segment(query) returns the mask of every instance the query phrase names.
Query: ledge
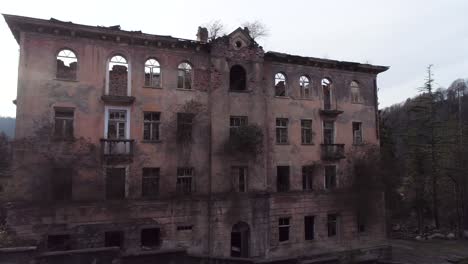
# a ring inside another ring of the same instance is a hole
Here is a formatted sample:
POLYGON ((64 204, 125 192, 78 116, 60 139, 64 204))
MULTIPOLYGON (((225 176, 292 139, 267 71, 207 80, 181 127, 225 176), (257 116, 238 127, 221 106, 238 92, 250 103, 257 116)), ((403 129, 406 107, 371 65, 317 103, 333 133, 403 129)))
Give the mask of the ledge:
POLYGON ((146 86, 142 86, 142 88, 147 89, 152 89, 161 90, 164 88, 160 87, 146 86))
POLYGON ((321 115, 330 117, 334 117, 338 116, 338 115, 343 113, 345 111, 335 109, 333 110, 328 110, 320 109, 319 111, 321 115))
POLYGON ((57 78, 54 78, 54 80, 58 81, 73 82, 79 82, 78 80, 74 79, 57 78))
POLYGON ((274 98, 281 99, 293 99, 289 96, 274 96, 274 98))
POLYGON ((135 97, 131 96, 126 96, 108 95, 102 95, 101 98, 105 103, 112 103, 123 104, 128 105, 126 104, 131 104, 135 101, 135 97))
POLYGON ((233 90, 229 89, 228 92, 231 93, 237 93, 244 94, 248 94, 253 92, 253 90, 233 90))
POLYGON ((152 144, 156 144, 164 142, 161 140, 142 140, 139 142, 143 143, 152 144))

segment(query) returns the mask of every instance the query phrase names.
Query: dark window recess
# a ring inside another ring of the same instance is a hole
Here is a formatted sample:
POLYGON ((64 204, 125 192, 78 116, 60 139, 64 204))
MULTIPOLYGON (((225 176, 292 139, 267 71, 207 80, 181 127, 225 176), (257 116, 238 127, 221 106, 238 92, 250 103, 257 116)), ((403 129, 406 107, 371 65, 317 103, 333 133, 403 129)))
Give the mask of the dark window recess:
POLYGON ((284 144, 288 143, 288 119, 286 118, 277 118, 276 121, 276 143, 279 144, 284 144))
POLYGON ((183 231, 192 230, 193 228, 193 226, 191 225, 180 225, 182 226, 177 226, 177 231, 183 231))
POLYGON ((71 242, 70 235, 65 234, 63 235, 49 235, 47 238, 47 249, 51 251, 57 251, 70 250, 71 248, 71 242))
POLYGON ((235 184, 235 190, 238 192, 247 192, 248 171, 248 168, 246 167, 232 167, 231 170, 232 170, 233 180, 235 184))
POLYGON ((106 199, 111 200, 125 199, 125 183, 126 169, 124 168, 107 168, 106 171, 106 199))
POLYGON ((281 73, 277 73, 276 75, 275 73, 275 96, 283 97, 286 96, 286 92, 287 86, 286 81, 286 77, 285 75, 281 73))
POLYGON ((359 213, 357 215, 357 226, 358 232, 360 232, 361 233, 366 231, 366 223, 364 215, 365 214, 359 213))
POLYGON ((160 172, 160 168, 143 168, 142 173, 142 196, 146 198, 153 198, 158 196, 159 192, 159 184, 160 172))
POLYGON ((332 99, 331 86, 331 82, 329 79, 325 78, 321 80, 321 82, 323 93, 323 98, 324 110, 331 110, 332 99))
POLYGON ((144 247, 155 247, 160 246, 161 243, 160 230, 159 228, 150 228, 146 229, 142 229, 141 232, 141 246, 144 247))
POLYGON ((328 237, 332 237, 337 235, 338 225, 338 216, 335 214, 329 214, 327 217, 327 225, 328 237))
POLYGON ((187 167, 177 168, 177 180, 176 184, 177 192, 181 194, 188 194, 192 193, 194 188, 193 175, 193 168, 187 167))
POLYGON ((245 91, 246 89, 246 73, 245 69, 241 66, 239 65, 235 65, 231 68, 230 73, 230 90, 235 91, 245 91))
POLYGON ((119 55, 115 55, 117 56, 112 57, 108 65, 109 66, 108 71, 108 89, 109 95, 123 96, 127 96, 128 84, 128 64, 126 59, 119 55))
POLYGON ((314 238, 314 227, 315 217, 313 216, 305 216, 304 219, 304 230, 305 240, 313 240, 314 238))
POLYGON ((77 58, 74 52, 70 50, 64 49, 63 48, 58 54, 56 62, 57 62, 57 67, 56 78, 60 79, 71 80, 76 80, 77 69, 78 63, 77 58))
POLYGON ((237 132, 239 128, 247 125, 248 124, 248 120, 247 116, 231 116, 230 119, 230 135, 231 137, 237 132))
POLYGON ((179 63, 178 70, 177 87, 183 89, 192 89, 192 66, 185 62, 180 64, 179 63))
POLYGON ((334 144, 334 122, 332 121, 324 121, 323 124, 323 130, 324 144, 334 144))
POLYGON ((329 165, 325 166, 325 188, 328 189, 332 189, 336 187, 336 166, 334 165, 329 165))
POLYGON ((302 180, 303 190, 313 190, 313 166, 303 166, 302 169, 302 180))
POLYGON ((301 140, 302 144, 312 144, 313 137, 312 124, 312 120, 301 120, 301 140))
POLYGON ((124 236, 122 231, 108 231, 110 232, 105 232, 105 247, 122 247, 123 245, 123 238, 124 236))
POLYGON ((74 119, 74 110, 69 108, 57 108, 55 109, 54 126, 54 136, 58 138, 69 139, 73 138, 74 134, 74 125, 73 127, 74 119))
POLYGON ((280 192, 284 192, 289 191, 289 177, 290 171, 289 166, 277 166, 277 191, 280 192))
POLYGON ((52 199, 59 201, 67 200, 71 200, 72 196, 72 178, 73 170, 70 168, 54 168, 51 175, 52 199))
POLYGON ((353 137, 353 144, 354 144, 358 145, 363 143, 362 134, 362 123, 358 122, 354 122, 352 123, 353 137))
POLYGON ((177 116, 177 137, 179 142, 190 141, 192 140, 192 132, 193 124, 194 114, 190 113, 178 113, 177 116))
POLYGON ((158 112, 144 112, 144 121, 143 138, 144 140, 153 141, 158 141, 160 138, 160 113, 158 112))
POLYGON ((290 222, 290 218, 279 218, 278 230, 279 236, 279 242, 288 241, 289 241, 289 236, 290 222))

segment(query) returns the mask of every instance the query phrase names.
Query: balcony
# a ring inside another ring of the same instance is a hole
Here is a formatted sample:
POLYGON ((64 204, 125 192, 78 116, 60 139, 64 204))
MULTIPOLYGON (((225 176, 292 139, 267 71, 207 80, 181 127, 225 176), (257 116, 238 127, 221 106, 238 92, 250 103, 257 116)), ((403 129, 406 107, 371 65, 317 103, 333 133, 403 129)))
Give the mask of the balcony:
POLYGON ((135 97, 131 96, 117 95, 102 95, 101 98, 102 101, 109 104, 127 105, 131 105, 135 100, 135 97))
POLYGON ((322 144, 321 147, 321 158, 324 160, 337 160, 345 158, 344 151, 344 144, 322 144))
POLYGON ((324 108, 319 110, 320 114, 320 115, 328 117, 332 117, 333 118, 344 112, 344 111, 336 109, 324 108))
POLYGON ((106 161, 127 161, 132 160, 134 153, 134 139, 101 139, 101 153, 106 161))

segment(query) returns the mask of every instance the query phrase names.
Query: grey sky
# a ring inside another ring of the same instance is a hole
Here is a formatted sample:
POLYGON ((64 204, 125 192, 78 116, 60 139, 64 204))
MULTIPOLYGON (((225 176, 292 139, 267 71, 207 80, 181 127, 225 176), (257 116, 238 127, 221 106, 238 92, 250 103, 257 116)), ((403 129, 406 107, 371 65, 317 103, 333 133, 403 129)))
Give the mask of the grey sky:
MULTIPOLYGON (((434 64, 435 80, 440 86, 447 87, 455 78, 468 78, 468 24, 466 18, 468 11, 468 1, 464 0, 353 0, 321 0, 257 1, 251 0, 219 1, 154 1, 92 1, 84 0, 67 3, 63 1, 25 1, 2 1, 0 13, 35 17, 46 19, 53 17, 57 19, 82 24, 108 26, 120 24, 124 30, 141 30, 146 33, 165 35, 193 39, 198 26, 212 20, 221 19, 227 26, 229 32, 245 21, 260 20, 268 26, 270 33, 269 37, 259 41, 266 51, 271 50, 299 55, 362 62, 391 66, 390 70, 380 75, 378 83, 380 106, 385 107, 415 95, 424 80, 425 68, 428 64, 434 64)), ((0 116, 15 116, 15 107, 12 102, 16 97, 18 54, 19 49, 3 18, 0 22, 0 40, 2 44, 0 71, 1 94, 0 99, 0 116)))

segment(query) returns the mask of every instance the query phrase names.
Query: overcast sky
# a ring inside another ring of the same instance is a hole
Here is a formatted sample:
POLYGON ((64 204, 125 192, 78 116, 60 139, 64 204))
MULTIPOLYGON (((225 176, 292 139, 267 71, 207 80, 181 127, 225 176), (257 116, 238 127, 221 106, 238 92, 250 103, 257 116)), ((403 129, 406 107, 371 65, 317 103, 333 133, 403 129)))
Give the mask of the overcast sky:
MULTIPOLYGON (((245 21, 261 20, 269 29, 271 35, 259 41, 266 51, 270 50, 299 55, 360 62, 391 66, 390 70, 380 75, 378 79, 380 108, 401 102, 415 95, 424 81, 425 69, 428 64, 434 64, 435 79, 438 86, 447 87, 456 78, 468 78, 468 0, 353 0, 299 0, 279 1, 273 0, 257 1, 251 0, 219 1, 180 1, 176 0, 128 1, 115 0, 111 1, 84 0, 76 1, 16 1, 2 1, 0 13, 19 15, 47 19, 53 17, 57 19, 81 24, 106 26, 119 25, 126 30, 141 30, 146 33, 175 36, 182 38, 195 39, 197 27, 212 20, 221 19, 230 32, 245 21)), ((17 75, 19 48, 5 22, 1 18, 0 23, 1 58, 0 71, 0 116, 15 116, 15 106, 11 103, 16 97, 17 75)))

